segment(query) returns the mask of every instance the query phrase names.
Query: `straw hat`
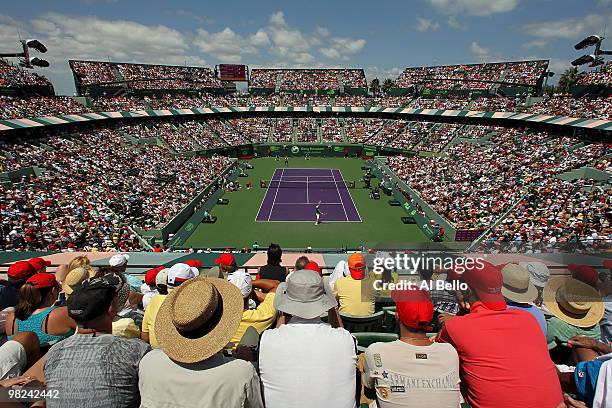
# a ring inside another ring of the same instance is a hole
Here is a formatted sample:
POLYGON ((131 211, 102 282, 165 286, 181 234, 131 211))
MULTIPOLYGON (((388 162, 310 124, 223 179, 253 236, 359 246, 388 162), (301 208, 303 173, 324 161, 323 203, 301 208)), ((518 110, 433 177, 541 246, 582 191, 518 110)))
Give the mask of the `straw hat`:
POLYGON ((527 269, 514 263, 509 263, 502 268, 503 284, 501 291, 505 298, 518 303, 531 303, 537 298, 538 292, 533 282, 531 282, 529 273, 527 269))
POLYGON ((558 276, 550 279, 544 288, 543 295, 543 302, 547 309, 556 317, 565 322, 575 326, 585 328, 594 326, 601 320, 604 314, 604 305, 601 296, 597 290, 582 282, 568 276, 558 276))
POLYGON ((199 277, 188 280, 170 293, 161 305, 155 321, 156 336, 161 348, 171 359, 180 363, 194 363, 204 361, 224 348, 236 332, 242 319, 243 309, 243 298, 238 288, 224 279, 199 277))
POLYGON ((75 288, 86 279, 91 278, 95 276, 95 269, 88 267, 79 267, 72 270, 67 274, 62 283, 62 289, 66 295, 71 295, 75 288))

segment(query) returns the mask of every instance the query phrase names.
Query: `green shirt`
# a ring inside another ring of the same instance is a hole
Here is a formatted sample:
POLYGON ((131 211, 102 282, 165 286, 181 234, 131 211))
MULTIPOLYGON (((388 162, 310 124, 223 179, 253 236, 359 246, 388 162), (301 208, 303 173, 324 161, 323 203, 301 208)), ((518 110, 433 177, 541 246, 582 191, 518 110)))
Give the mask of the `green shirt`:
POLYGON ((320 209, 319 207, 315 207, 315 213, 316 215, 320 215, 321 214, 320 209))
POLYGON ((553 316, 547 322, 548 327, 546 337, 549 349, 555 348, 557 344, 554 339, 557 338, 563 345, 567 345, 567 341, 574 336, 581 335, 597 339, 601 338, 601 332, 598 324, 588 328, 577 327, 563 321, 558 318, 553 316))

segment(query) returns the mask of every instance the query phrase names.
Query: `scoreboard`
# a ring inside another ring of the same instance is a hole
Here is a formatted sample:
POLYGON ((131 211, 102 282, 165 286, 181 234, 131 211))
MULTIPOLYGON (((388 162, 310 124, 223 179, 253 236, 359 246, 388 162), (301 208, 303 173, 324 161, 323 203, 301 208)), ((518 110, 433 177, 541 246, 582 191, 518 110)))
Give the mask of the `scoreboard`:
POLYGON ((247 81, 248 67, 245 65, 225 64, 221 64, 217 66, 218 78, 223 81, 247 81))

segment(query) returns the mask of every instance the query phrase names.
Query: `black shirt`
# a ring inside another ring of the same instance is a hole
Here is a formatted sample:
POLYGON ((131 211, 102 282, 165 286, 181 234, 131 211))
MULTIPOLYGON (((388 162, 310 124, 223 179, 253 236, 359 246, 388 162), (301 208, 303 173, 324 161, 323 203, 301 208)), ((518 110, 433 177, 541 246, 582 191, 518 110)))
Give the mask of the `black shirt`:
POLYGON ((15 287, 11 285, 0 285, 0 311, 8 307, 14 307, 19 301, 19 290, 15 287))
POLYGON ((266 265, 261 267, 259 271, 259 275, 260 279, 270 279, 277 280, 281 282, 285 282, 287 271, 285 267, 279 266, 266 265))

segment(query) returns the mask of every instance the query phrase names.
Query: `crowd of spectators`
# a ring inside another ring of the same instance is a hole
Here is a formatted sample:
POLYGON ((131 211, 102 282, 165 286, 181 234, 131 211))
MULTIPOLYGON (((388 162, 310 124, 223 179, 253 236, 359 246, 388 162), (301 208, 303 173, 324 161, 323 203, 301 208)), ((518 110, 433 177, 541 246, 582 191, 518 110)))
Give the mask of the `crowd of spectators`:
POLYGON ((232 146, 239 145, 248 144, 249 142, 247 138, 246 138, 232 126, 224 120, 216 119, 207 119, 206 122, 227 144, 232 146))
POLYGON ((389 147, 411 150, 415 148, 421 141, 426 139, 432 128, 438 125, 430 122, 410 122, 404 129, 400 137, 388 142, 389 147))
POLYGON ((326 118, 322 120, 321 130, 322 138, 322 142, 338 143, 343 141, 342 126, 341 122, 336 118, 326 118))
POLYGON ((229 120, 230 124, 246 137, 247 139, 251 140, 255 143, 263 143, 267 141, 270 135, 271 121, 273 119, 267 118, 243 118, 239 119, 233 119, 229 120))
POLYGON ((97 111, 111 112, 120 111, 134 111, 151 109, 150 108, 146 97, 145 99, 133 96, 124 96, 100 97, 91 98, 91 102, 94 110, 97 111))
POLYGON ((318 141, 318 134, 317 136, 318 125, 316 119, 312 118, 301 118, 297 120, 296 128, 297 136, 297 141, 304 143, 314 143, 318 141))
POLYGON ((78 61, 74 60, 69 62, 76 77, 77 84, 84 86, 98 85, 102 86, 109 85, 115 86, 125 84, 131 89, 148 90, 179 89, 179 90, 192 89, 223 88, 223 83, 215 77, 214 71, 209 68, 203 67, 174 66, 166 65, 121 63, 90 61, 78 61))
POLYGON ((25 98, 21 97, 5 96, 0 96, 0 119, 10 119, 63 115, 88 112, 90 110, 71 97, 59 96, 33 96, 25 98))
POLYGON ((29 71, 13 64, 2 58, 0 58, 0 88, 16 88, 29 85, 48 86, 52 86, 48 79, 31 71, 29 71))
POLYGON ((383 126, 366 141, 367 144, 382 146, 386 145, 390 143, 397 138, 403 133, 405 127, 407 126, 408 122, 404 120, 387 120, 384 126, 383 126))
POLYGON ((594 70, 585 73, 578 81, 578 85, 605 85, 609 86, 612 85, 612 61, 608 61, 605 65, 601 66, 594 70))
POLYGON ((345 118, 344 123, 347 140, 352 143, 364 143, 384 125, 385 121, 381 119, 369 118, 345 118))
POLYGON ((612 206, 612 189, 603 185, 599 185, 592 180, 574 180, 568 181, 556 178, 550 178, 541 180, 529 186, 525 194, 506 218, 490 231, 487 241, 526 243, 534 247, 542 246, 552 248, 572 243, 597 244, 600 239, 609 239, 612 235, 612 228, 610 224, 609 213, 612 206))
MULTIPOLYGON (((35 166, 45 169, 57 184, 71 193, 72 197, 88 194, 106 203, 124 225, 147 229, 163 226, 182 210, 185 205, 212 182, 215 177, 229 166, 230 160, 220 156, 191 158, 187 160, 178 160, 162 147, 145 144, 134 146, 125 143, 121 135, 134 129, 108 128, 85 131, 72 135, 50 135, 19 149, 13 149, 13 143, 6 142, 2 147, 1 155, 6 156, 11 166, 6 170, 13 170, 35 166)), ((167 126, 155 130, 159 132, 173 132, 167 126)), ((84 204, 97 208, 97 204, 88 202, 84 204)))
POLYGON ((594 165, 606 151, 605 146, 600 144, 589 144, 580 148, 572 148, 578 143, 578 139, 552 137, 546 133, 520 132, 515 129, 504 129, 489 140, 495 143, 485 146, 481 146, 465 143, 459 143, 450 147, 444 156, 420 157, 393 157, 389 159, 390 168, 424 199, 432 208, 451 222, 458 228, 487 228, 501 215, 517 202, 527 186, 540 180, 544 180, 569 170, 587 165, 594 165))
POLYGON ((528 112, 559 116, 606 119, 608 120, 612 119, 612 96, 605 98, 592 98, 586 97, 578 98, 574 98, 568 95, 556 95, 552 97, 548 96, 543 97, 542 100, 526 109, 528 112))
POLYGON ((198 145, 205 149, 211 149, 225 147, 229 145, 220 137, 218 133, 213 130, 206 122, 194 120, 181 122, 180 125, 186 135, 197 141, 198 145))
POLYGON ((251 69, 250 84, 251 88, 260 88, 275 89, 280 82, 280 90, 300 91, 305 90, 339 90, 341 85, 340 80, 345 87, 356 88, 367 88, 367 82, 365 76, 364 71, 359 69, 251 69))
POLYGON ((289 143, 293 141, 294 130, 292 118, 281 118, 276 120, 274 125, 273 132, 273 141, 278 142, 285 142, 289 143))
POLYGON ((411 86, 419 85, 433 89, 451 89, 455 88, 468 89, 484 89, 491 88, 495 82, 501 82, 509 84, 535 86, 538 81, 544 74, 548 66, 548 61, 524 61, 520 62, 485 63, 479 64, 438 66, 406 68, 394 83, 397 88, 407 88, 411 86))

